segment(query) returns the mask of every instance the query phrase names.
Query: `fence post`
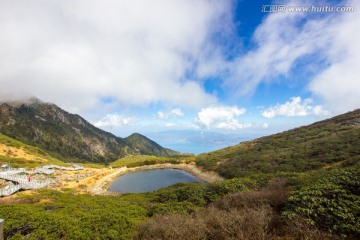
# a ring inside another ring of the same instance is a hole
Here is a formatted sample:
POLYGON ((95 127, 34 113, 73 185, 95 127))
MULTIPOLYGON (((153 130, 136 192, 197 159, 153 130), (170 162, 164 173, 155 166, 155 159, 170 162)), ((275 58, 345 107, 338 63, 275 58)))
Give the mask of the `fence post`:
POLYGON ((0 219, 0 240, 4 240, 3 233, 3 227, 4 219, 0 219))

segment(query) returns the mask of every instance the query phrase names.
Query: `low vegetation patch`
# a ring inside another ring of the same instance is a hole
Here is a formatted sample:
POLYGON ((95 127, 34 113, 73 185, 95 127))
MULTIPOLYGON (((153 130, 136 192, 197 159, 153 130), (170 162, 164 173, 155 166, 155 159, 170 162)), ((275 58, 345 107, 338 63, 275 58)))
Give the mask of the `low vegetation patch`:
POLYGON ((207 208, 188 214, 157 215, 148 221, 139 225, 136 239, 140 240, 145 239, 215 239, 250 239, 248 240, 268 239, 336 239, 325 232, 320 230, 315 226, 308 224, 300 219, 289 221, 281 216, 281 210, 285 204, 287 199, 288 193, 287 181, 283 179, 277 179, 272 181, 264 188, 259 191, 249 190, 238 193, 232 193, 227 195, 219 201, 209 204, 207 208))
POLYGON ((322 176, 312 184, 307 184, 299 189, 292 192, 287 204, 287 209, 283 214, 290 219, 294 219, 300 217, 310 224, 319 226, 331 233, 336 233, 343 237, 349 237, 360 238, 360 167, 345 170, 341 169, 333 170, 322 176))
POLYGON ((132 155, 120 159, 110 164, 110 166, 117 168, 124 167, 129 167, 129 168, 141 166, 158 164, 169 163, 173 164, 188 163, 194 161, 194 157, 192 156, 185 156, 167 157, 163 157, 143 155, 132 155))
POLYGON ((171 214, 192 213, 203 208, 215 199, 219 199, 226 194, 236 191, 248 189, 248 181, 238 180, 230 180, 215 184, 180 184, 158 191, 142 194, 129 194, 118 196, 101 196, 79 195, 74 194, 71 189, 65 189, 61 192, 46 190, 39 190, 37 194, 30 195, 20 194, 14 204, 0 205, 0 216, 5 219, 5 239, 21 239, 25 237, 31 239, 131 239, 137 232, 137 225, 153 216, 161 214, 171 214))

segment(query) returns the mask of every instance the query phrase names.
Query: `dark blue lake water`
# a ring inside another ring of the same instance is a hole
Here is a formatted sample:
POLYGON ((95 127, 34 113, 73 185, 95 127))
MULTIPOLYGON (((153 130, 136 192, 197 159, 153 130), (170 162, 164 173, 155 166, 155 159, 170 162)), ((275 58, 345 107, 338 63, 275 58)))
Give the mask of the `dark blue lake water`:
POLYGON ((137 193, 153 191, 165 187, 181 182, 205 182, 201 180, 183 170, 179 170, 175 169, 166 168, 164 169, 153 169, 149 170, 137 171, 125 174, 116 179, 109 187, 108 189, 110 192, 133 193, 137 193))

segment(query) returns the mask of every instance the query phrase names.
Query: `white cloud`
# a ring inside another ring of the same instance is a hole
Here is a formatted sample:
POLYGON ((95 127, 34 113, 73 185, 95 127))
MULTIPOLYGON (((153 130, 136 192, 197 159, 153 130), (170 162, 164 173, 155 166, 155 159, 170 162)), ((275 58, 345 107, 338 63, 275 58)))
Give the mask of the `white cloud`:
POLYGON ((277 13, 271 14, 256 29, 253 39, 257 47, 244 55, 239 57, 229 65, 231 74, 229 79, 225 82, 236 94, 245 95, 253 93, 260 82, 268 81, 281 75, 287 75, 298 59, 323 47, 328 42, 327 35, 328 28, 322 26, 331 22, 311 21, 306 21, 306 13, 294 13, 286 12, 281 14, 277 13), (304 25, 300 27, 300 21, 305 21, 304 25), (321 39, 325 41, 318 41, 321 39))
POLYGON ((223 129, 233 129, 231 130, 246 128, 251 127, 251 124, 244 124, 239 121, 237 117, 245 113, 247 109, 243 108, 239 108, 236 106, 225 106, 215 107, 211 107, 203 108, 197 115, 195 122, 199 127, 205 127, 208 129, 212 128, 223 129))
POLYGON ((173 127, 177 125, 174 123, 167 123, 166 122, 165 127, 173 127))
MULTIPOLYGON (((242 56, 237 57, 234 61, 228 63, 227 68, 230 76, 225 80, 225 84, 235 96, 252 94, 261 82, 278 81, 279 76, 288 76, 297 65, 303 68, 304 78, 304 85, 325 104, 327 108, 332 109, 333 114, 360 107, 358 99, 360 92, 360 69, 357 65, 360 61, 360 47, 358 43, 360 36, 360 4, 356 1, 344 1, 339 5, 348 6, 355 6, 355 12, 339 13, 324 13, 310 14, 303 12, 289 12, 269 14, 257 28, 254 35, 253 42, 256 47, 242 56), (306 69, 313 69, 309 72, 316 75, 313 79, 306 77, 306 69)), ((320 4, 315 1, 288 1, 287 4, 293 6, 321 6, 327 2, 320 4)), ((328 5, 335 5, 330 1, 328 5)))
MULTIPOLYGON (((200 108, 212 104, 217 104, 216 89, 213 94, 205 91, 202 80, 211 78, 222 79, 220 85, 226 87, 226 96, 231 91, 235 97, 253 93, 261 82, 278 81, 279 76, 288 76, 294 68, 306 66, 316 69, 317 73, 313 79, 304 77, 304 83, 323 105, 334 113, 342 112, 359 107, 358 98, 360 91, 359 71, 360 53, 360 46, 357 42, 360 37, 360 18, 359 3, 355 1, 344 1, 342 5, 355 7, 355 11, 350 13, 333 13, 313 14, 288 12, 269 14, 256 29, 251 46, 256 46, 251 50, 241 49, 241 41, 237 41, 236 30, 232 17, 234 1, 188 0, 156 0, 152 1, 142 0, 125 1, 105 0, 100 2, 95 0, 29 1, 21 1, 1 0, 0 5, 0 82, 1 86, 0 95, 11 93, 37 96, 47 102, 53 102, 66 109, 78 113, 101 106, 103 99, 112 99, 118 105, 128 105, 167 104, 173 106, 200 108), (232 48, 242 53, 237 56, 227 56, 229 41, 232 48), (323 63, 322 69, 318 67, 319 62, 323 63)), ((315 1, 288 1, 288 5, 320 5, 315 1)))
POLYGON ((121 115, 115 114, 108 114, 96 122, 94 122, 94 126, 101 128, 113 128, 117 129, 126 126, 131 126, 135 124, 135 118, 133 117, 122 117, 121 115))
POLYGON ((151 103, 164 103, 190 107, 199 107, 218 102, 216 97, 206 93, 201 84, 187 76, 188 72, 193 70, 195 63, 203 61, 209 53, 216 48, 211 36, 225 32, 227 27, 231 28, 231 1, 218 1, 200 0, 195 2, 190 0, 176 0, 172 1, 160 0, 149 1, 145 0, 124 1, 106 0, 100 2, 96 0, 30 1, 21 2, 5 0, 0 2, 0 69, 0 81, 2 93, 23 92, 35 95, 45 101, 53 102, 63 107, 77 111, 89 109, 101 103, 101 99, 108 98, 123 104, 144 105, 151 103), (220 30, 220 23, 224 24, 220 30))
MULTIPOLYGON (((337 19, 333 27, 332 43, 326 47, 329 49, 326 56, 330 66, 314 77, 309 87, 311 91, 326 102, 329 108, 333 109, 334 113, 339 113, 360 107, 359 94, 360 96, 360 70, 359 66, 360 60, 360 47, 359 43, 360 35, 360 6, 358 2, 356 4, 355 12, 345 14, 337 19)), ((355 2, 349 3, 349 5, 355 5, 355 2)))
POLYGON ((322 106, 318 105, 314 106, 310 105, 312 101, 311 99, 306 99, 302 101, 300 97, 294 97, 290 99, 292 100, 282 104, 277 104, 277 105, 264 110, 261 115, 267 118, 272 118, 278 116, 285 116, 290 117, 303 116, 314 115, 319 116, 328 115, 329 113, 325 110, 324 110, 322 106))
POLYGON ((184 114, 180 108, 176 108, 172 109, 172 110, 168 112, 158 111, 157 114, 157 118, 162 119, 166 119, 176 117, 180 117, 184 116, 184 114))

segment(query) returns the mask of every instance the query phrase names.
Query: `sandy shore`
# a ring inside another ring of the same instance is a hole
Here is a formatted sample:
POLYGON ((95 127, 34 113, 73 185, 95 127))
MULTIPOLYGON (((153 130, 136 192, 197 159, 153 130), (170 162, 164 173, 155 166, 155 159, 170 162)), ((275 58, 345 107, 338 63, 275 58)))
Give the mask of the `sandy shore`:
POLYGON ((110 184, 118 177, 126 173, 135 171, 153 169, 166 168, 170 168, 183 170, 193 175, 202 180, 210 183, 223 180, 224 179, 214 172, 204 172, 199 169, 194 165, 188 164, 174 164, 167 163, 163 164, 159 164, 146 166, 143 166, 132 168, 123 167, 118 169, 113 170, 112 172, 95 182, 91 190, 91 193, 97 195, 110 195, 114 193, 108 191, 107 189, 110 184))

